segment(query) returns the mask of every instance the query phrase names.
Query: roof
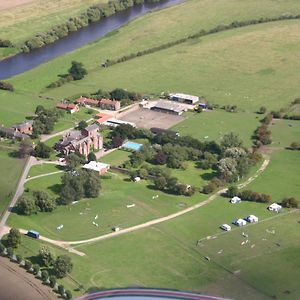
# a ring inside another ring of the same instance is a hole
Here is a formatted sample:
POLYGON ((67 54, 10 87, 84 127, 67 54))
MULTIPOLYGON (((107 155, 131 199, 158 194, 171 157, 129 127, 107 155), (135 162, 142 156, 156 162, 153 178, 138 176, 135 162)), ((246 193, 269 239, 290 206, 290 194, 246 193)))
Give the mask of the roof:
POLYGON ((22 123, 17 124, 12 126, 12 128, 20 129, 28 126, 32 126, 34 121, 32 120, 27 120, 29 121, 25 121, 22 123))
POLYGON ((120 103, 119 101, 107 99, 101 99, 99 102, 102 104, 114 105, 114 106, 120 103))
POLYGON ((77 106, 77 104, 70 104, 60 103, 56 105, 56 108, 62 109, 69 110, 75 109, 77 106))
POLYGON ((16 131, 12 128, 10 128, 0 127, 0 132, 4 133, 6 136, 18 138, 25 139, 25 138, 29 138, 29 135, 21 133, 16 131))
POLYGON ((84 129, 84 130, 89 131, 93 131, 100 128, 99 127, 98 125, 94 123, 95 124, 90 125, 85 128, 84 129))
POLYGON ((276 203, 274 203, 269 206, 269 207, 274 209, 278 208, 282 208, 282 206, 276 203))
POLYGON ((98 171, 98 172, 104 169, 106 169, 110 167, 110 165, 108 164, 103 163, 94 161, 90 161, 89 163, 84 165, 83 168, 91 170, 98 171))
POLYGON ((132 122, 125 121, 114 118, 109 118, 111 119, 107 120, 106 125, 120 125, 125 124, 133 126, 131 127, 136 127, 136 124, 132 122))
POLYGON ((156 108, 167 110, 170 110, 179 113, 183 112, 185 109, 179 104, 169 101, 164 100, 160 100, 153 106, 156 108))
POLYGON ((81 97, 75 101, 77 102, 75 103, 81 104, 85 104, 98 105, 99 101, 100 100, 90 99, 85 97, 81 97))
POLYGON ((170 94, 171 99, 172 98, 175 97, 173 98, 178 98, 187 100, 191 100, 193 103, 199 101, 199 97, 197 96, 181 93, 177 93, 173 94, 170 94))

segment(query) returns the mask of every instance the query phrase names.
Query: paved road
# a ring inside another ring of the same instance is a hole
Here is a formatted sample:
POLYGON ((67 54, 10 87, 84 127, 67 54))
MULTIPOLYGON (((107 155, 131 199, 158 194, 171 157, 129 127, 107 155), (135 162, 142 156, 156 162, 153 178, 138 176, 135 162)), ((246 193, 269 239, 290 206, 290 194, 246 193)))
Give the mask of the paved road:
MULTIPOLYGON (((113 232, 93 238, 84 240, 74 241, 69 241, 71 242, 66 241, 54 240, 41 236, 40 235, 40 239, 50 243, 68 250, 68 251, 73 252, 79 255, 83 255, 85 254, 72 248, 73 245, 87 244, 107 239, 121 235, 127 233, 135 231, 155 225, 164 222, 168 221, 183 215, 201 207, 213 201, 217 197, 223 193, 226 192, 227 188, 223 188, 212 195, 206 200, 192 206, 176 213, 163 217, 146 222, 142 224, 137 225, 127 228, 121 230, 117 232, 113 232)), ((238 185, 238 188, 243 188, 249 184, 253 181, 265 170, 269 163, 269 159, 265 159, 261 166, 252 177, 249 178, 244 182, 238 185)), ((9 226, 3 229, 7 232, 9 230, 9 226)), ((26 233, 27 231, 23 229, 19 230, 23 233, 26 233)))

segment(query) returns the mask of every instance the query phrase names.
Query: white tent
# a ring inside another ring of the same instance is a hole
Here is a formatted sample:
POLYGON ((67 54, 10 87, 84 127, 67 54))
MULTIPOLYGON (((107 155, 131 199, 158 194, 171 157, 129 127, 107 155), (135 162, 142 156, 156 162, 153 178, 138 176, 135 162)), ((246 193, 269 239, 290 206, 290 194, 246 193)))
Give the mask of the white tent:
POLYGON ((235 196, 229 201, 233 204, 240 203, 241 201, 241 199, 239 197, 235 196))
POLYGON ((258 217, 257 217, 254 215, 249 215, 249 216, 245 218, 245 220, 251 223, 259 222, 258 221, 258 217))
POLYGON ((238 219, 235 221, 233 223, 238 226, 245 226, 247 223, 245 220, 240 218, 241 219, 238 219))
POLYGON ((282 208, 282 206, 276 203, 271 204, 268 208, 271 212, 272 211, 279 212, 282 208))

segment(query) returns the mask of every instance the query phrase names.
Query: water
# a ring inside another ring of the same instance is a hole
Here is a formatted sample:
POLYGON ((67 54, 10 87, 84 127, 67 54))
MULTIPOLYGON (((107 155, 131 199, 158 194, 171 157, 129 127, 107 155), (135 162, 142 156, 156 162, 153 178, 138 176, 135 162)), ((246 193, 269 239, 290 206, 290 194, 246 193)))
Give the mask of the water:
POLYGON ((43 63, 69 52, 79 48, 104 36, 108 33, 119 28, 130 21, 145 14, 150 11, 164 8, 186 1, 184 0, 164 0, 158 3, 150 3, 136 6, 94 23, 71 34, 64 38, 59 40, 52 44, 47 45, 41 48, 36 49, 29 53, 21 53, 9 58, 0 61, 0 80, 5 79, 32 69, 43 63))

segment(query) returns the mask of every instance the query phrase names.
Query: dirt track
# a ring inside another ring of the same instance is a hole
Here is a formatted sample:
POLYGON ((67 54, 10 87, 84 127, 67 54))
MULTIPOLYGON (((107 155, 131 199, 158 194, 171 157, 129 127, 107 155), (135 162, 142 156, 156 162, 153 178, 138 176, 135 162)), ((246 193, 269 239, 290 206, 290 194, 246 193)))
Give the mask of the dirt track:
POLYGON ((0 10, 12 8, 18 6, 31 2, 36 1, 34 0, 1 0, 0 3, 0 10))
POLYGON ((0 257, 0 296, 1 300, 45 300, 43 299, 50 300, 57 299, 56 295, 52 292, 50 288, 42 284, 42 282, 34 277, 33 275, 28 273, 22 268, 17 265, 17 264, 10 262, 8 258, 0 257))

